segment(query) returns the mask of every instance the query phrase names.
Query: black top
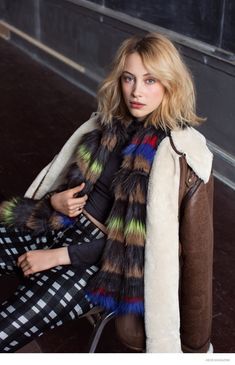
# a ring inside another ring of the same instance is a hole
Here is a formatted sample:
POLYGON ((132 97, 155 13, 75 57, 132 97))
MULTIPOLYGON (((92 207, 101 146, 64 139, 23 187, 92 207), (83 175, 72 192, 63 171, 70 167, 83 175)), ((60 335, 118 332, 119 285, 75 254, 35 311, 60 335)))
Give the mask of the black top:
POLYGON ((114 197, 113 193, 111 189, 111 185, 115 174, 119 169, 121 165, 122 159, 121 151, 123 149, 119 147, 114 150, 111 154, 102 174, 95 184, 93 190, 90 192, 84 209, 100 222, 104 224, 107 218, 112 206, 114 201, 114 197))

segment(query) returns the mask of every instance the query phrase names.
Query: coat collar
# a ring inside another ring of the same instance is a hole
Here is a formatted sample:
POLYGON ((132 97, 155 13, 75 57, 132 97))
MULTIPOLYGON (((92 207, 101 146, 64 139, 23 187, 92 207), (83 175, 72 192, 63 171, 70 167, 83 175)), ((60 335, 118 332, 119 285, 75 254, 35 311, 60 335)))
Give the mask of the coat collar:
POLYGON ((206 139, 202 134, 192 127, 188 127, 180 130, 171 131, 170 136, 171 142, 175 145, 171 147, 173 147, 177 153, 185 155, 186 160, 188 164, 201 179, 206 183, 208 182, 211 172, 213 156, 211 152, 208 148, 206 144, 206 139))

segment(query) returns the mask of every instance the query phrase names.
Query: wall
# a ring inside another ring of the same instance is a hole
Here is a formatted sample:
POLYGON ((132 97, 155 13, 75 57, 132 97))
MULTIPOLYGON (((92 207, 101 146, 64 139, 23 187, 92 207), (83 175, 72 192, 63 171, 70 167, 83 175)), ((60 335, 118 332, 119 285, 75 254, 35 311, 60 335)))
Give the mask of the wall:
POLYGON ((235 36, 234 32, 235 10, 235 4, 234 0, 165 0, 151 1, 153 0, 131 0, 127 1, 123 0, 91 0, 92 2, 103 5, 111 9, 128 14, 132 16, 177 32, 182 34, 208 43, 235 53, 235 36))

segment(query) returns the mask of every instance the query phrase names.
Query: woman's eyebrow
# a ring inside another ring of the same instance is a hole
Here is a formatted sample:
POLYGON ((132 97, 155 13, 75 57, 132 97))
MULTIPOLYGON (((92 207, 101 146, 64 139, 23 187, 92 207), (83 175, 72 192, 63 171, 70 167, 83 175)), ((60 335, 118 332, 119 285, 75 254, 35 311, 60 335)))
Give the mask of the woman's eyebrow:
MULTIPOLYGON (((127 73, 134 77, 137 77, 135 75, 128 71, 124 70, 123 73, 127 73)), ((150 73, 147 73, 143 75, 144 77, 147 76, 152 76, 152 77, 154 76, 150 73)))
POLYGON ((123 73, 127 73, 130 74, 130 75, 135 77, 135 75, 128 71, 124 70, 123 73))

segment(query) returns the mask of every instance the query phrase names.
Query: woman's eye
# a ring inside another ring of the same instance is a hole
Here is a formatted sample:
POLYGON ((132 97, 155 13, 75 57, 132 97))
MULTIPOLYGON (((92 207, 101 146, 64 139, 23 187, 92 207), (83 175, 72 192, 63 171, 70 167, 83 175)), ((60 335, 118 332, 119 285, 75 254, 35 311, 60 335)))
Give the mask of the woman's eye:
POLYGON ((129 83, 133 81, 133 77, 129 76, 123 76, 122 78, 124 82, 125 82, 129 83))
POLYGON ((146 82, 148 84, 153 84, 157 81, 154 79, 147 79, 146 82))

